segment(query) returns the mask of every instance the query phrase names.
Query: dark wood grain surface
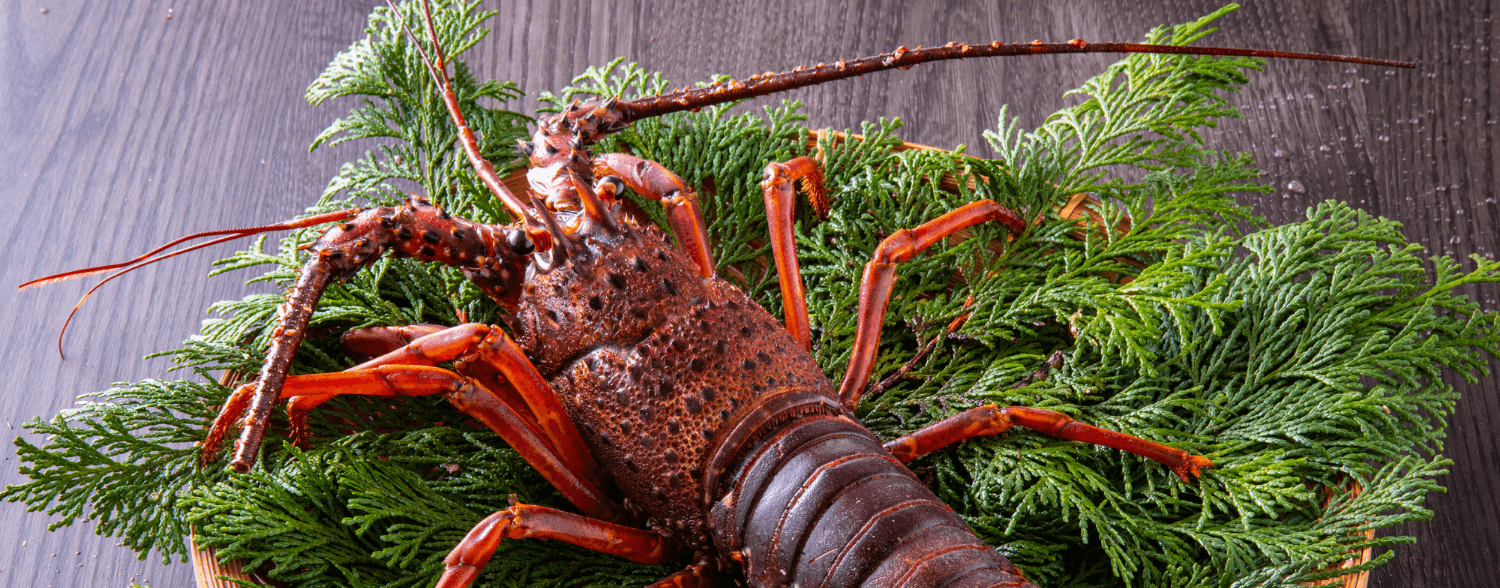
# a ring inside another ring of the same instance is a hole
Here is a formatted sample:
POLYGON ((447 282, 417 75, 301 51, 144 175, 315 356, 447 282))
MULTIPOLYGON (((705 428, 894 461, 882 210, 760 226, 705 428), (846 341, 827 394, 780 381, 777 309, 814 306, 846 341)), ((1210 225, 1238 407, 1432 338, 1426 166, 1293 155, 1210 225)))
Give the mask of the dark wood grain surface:
MULTIPOLYGON (((79 394, 106 389, 111 383, 165 376, 166 360, 141 360, 147 353, 172 347, 195 332, 208 304, 248 293, 242 275, 206 279, 207 263, 233 250, 225 245, 111 283, 79 314, 59 359, 54 343, 61 320, 90 284, 85 280, 17 293, 13 286, 36 276, 118 260, 187 232, 281 221, 313 201, 339 165, 365 146, 306 152, 311 139, 349 105, 309 108, 302 91, 333 56, 358 38, 372 2, 172 3, 138 1, 0 0, 0 278, 1 438, 21 433, 19 423, 67 409, 79 394)), ((1253 3, 1223 19, 1214 43, 1416 60, 1417 71, 1294 62, 1271 63, 1235 100, 1247 117, 1222 126, 1210 143, 1253 153, 1276 193, 1254 197, 1255 208, 1276 223, 1297 220, 1310 204, 1333 198, 1404 223, 1409 237, 1442 254, 1497 252, 1500 91, 1499 4, 1392 0, 1361 2, 1289 0, 1253 3)), ((559 88, 585 67, 623 55, 682 84, 720 73, 742 75, 946 41, 1135 40, 1154 24, 1190 20, 1219 6, 1213 1, 994 3, 946 6, 920 2, 641 3, 541 1, 498 4, 493 34, 468 57, 481 76, 516 80, 529 95, 522 107, 530 112, 540 91, 559 88)), ((900 116, 909 141, 988 154, 980 132, 994 127, 1002 103, 1028 127, 1071 101, 1060 96, 1116 58, 1055 56, 925 66, 794 92, 814 125, 843 129, 880 116, 900 116)), ((1500 554, 1500 443, 1489 425, 1500 421, 1500 376, 1465 385, 1446 450, 1456 463, 1441 481, 1450 491, 1429 497, 1434 520, 1394 530, 1418 538, 1373 575, 1371 586, 1493 587, 1500 554)), ((161 565, 159 553, 144 561, 84 524, 48 533, 49 516, 4 503, 0 518, 0 586, 189 586, 194 581, 188 564, 161 565)), ((13 445, 0 450, 0 484, 19 482, 13 445)), ((1500 286, 1469 291, 1496 310, 1500 286)))

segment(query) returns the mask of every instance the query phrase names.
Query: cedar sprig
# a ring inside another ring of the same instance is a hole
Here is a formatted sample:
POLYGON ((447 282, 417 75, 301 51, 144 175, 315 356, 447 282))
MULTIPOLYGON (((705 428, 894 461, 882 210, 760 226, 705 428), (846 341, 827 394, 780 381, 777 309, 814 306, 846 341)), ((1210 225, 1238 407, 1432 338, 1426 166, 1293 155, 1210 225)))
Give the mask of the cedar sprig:
MULTIPOLYGON (((825 140, 809 151, 799 104, 786 102, 749 114, 729 105, 642 121, 598 146, 659 161, 699 188, 720 269, 775 314, 781 313, 758 185, 765 163, 811 153, 821 158, 834 206, 826 222, 800 213, 797 236, 814 328, 814 357, 835 380, 847 360, 860 270, 881 238, 974 200, 988 197, 1040 221, 1018 235, 990 225, 901 266, 874 380, 890 380, 858 410, 865 423, 887 439, 983 402, 1050 407, 1091 422, 1207 454, 1220 466, 1186 486, 1152 461, 1021 431, 963 444, 914 463, 919 474, 982 535, 1043 586, 1284 585, 1323 578, 1352 551, 1411 539, 1365 540, 1362 532, 1431 516, 1419 504, 1447 463, 1438 453, 1455 397, 1442 365, 1472 378, 1500 342, 1500 319, 1452 292, 1466 285, 1500 280, 1498 264, 1478 258, 1470 272, 1447 258, 1421 259, 1393 224, 1332 203, 1310 211, 1308 221, 1242 236, 1261 220, 1232 200, 1237 192, 1264 191, 1248 156, 1211 150, 1204 130, 1237 113, 1223 100, 1260 61, 1134 55, 1075 91, 1083 100, 1028 131, 1006 116, 988 137, 1000 156, 991 162, 943 152, 897 152, 899 121, 866 123, 860 140, 825 140), (1099 198, 1083 221, 1060 219, 1054 209, 1080 191, 1099 198), (1028 377, 1057 350, 1066 361, 1043 380, 1028 377), (961 314, 969 319, 954 333, 946 325, 961 314)), ((396 586, 432 582, 443 556, 471 525, 517 496, 528 503, 567 506, 511 449, 438 398, 334 400, 313 413, 314 444, 305 452, 269 443, 254 474, 227 478, 217 469, 193 470, 195 442, 227 390, 220 385, 147 381, 110 392, 105 400, 30 427, 50 437, 44 448, 18 441, 32 482, 7 489, 4 497, 65 514, 64 524, 88 516, 135 548, 181 555, 187 521, 224 556, 277 564, 275 578, 296 585, 396 586)), ((371 16, 367 37, 339 56, 307 92, 311 103, 356 96, 361 104, 318 137, 313 146, 369 137, 385 142, 342 168, 311 212, 399 200, 414 186, 458 215, 501 222, 506 214, 468 169, 425 67, 389 8, 371 16)), ((346 368, 335 334, 360 326, 495 320, 495 306, 450 268, 384 259, 325 294, 293 369, 298 373, 346 368)), ((553 542, 506 541, 479 580, 480 586, 644 586, 681 566, 641 566, 553 542)), ((280 295, 220 303, 200 334, 169 355, 197 375, 258 369, 280 295)), ((505 165, 528 117, 476 105, 478 98, 513 99, 514 85, 476 80, 454 59, 456 90, 488 156, 505 165)), ((545 102, 656 93, 669 86, 662 76, 619 61, 589 70, 545 102)), ((225 261, 220 270, 262 267, 262 279, 285 286, 303 262, 297 249, 317 235, 303 230, 284 236, 269 253, 265 239, 225 261)), ((480 38, 488 14, 463 1, 437 4, 439 39, 454 58, 480 38)), ((1185 44, 1201 38, 1224 9, 1196 22, 1153 31, 1147 40, 1185 44)), ((656 203, 634 199, 664 227, 656 203)), ((402 4, 398 16, 418 24, 413 4, 402 4)))

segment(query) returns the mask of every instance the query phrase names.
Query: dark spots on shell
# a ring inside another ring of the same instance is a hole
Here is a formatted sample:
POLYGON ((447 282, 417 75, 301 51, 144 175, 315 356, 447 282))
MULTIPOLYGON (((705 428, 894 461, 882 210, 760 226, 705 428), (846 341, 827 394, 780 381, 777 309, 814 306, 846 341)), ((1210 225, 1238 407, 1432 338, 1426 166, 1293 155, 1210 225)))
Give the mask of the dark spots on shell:
POLYGON ((343 224, 340 228, 344 231, 347 232, 353 231, 355 227, 355 224, 351 222, 343 224))
POLYGON ((424 257, 435 257, 436 253, 435 249, 429 246, 424 246, 419 250, 419 254, 424 257))
POLYGON ((439 214, 439 218, 443 220, 448 220, 452 218, 452 215, 448 211, 444 210, 440 210, 439 214))
POLYGON ((730 397, 730 404, 732 408, 737 409, 741 406, 742 402, 738 397, 730 397))
POLYGON ((675 435, 679 433, 681 429, 680 425, 678 421, 674 419, 675 420, 669 420, 667 424, 667 429, 670 434, 675 435))
POLYGON ((453 230, 452 234, 455 240, 460 241, 464 241, 466 238, 465 232, 461 230, 453 230))
POLYGON ((667 257, 664 252, 658 251, 656 255, 656 256, 660 261, 664 262, 668 261, 667 257))
POLYGON ((411 229, 407 227, 402 227, 397 235, 399 239, 404 240, 410 240, 413 236, 411 229))
POLYGON ((756 357, 761 363, 768 364, 772 362, 770 356, 763 351, 756 351, 756 357))
POLYGON ((633 456, 627 454, 623 459, 624 463, 629 470, 634 473, 640 473, 640 468, 633 458, 633 456))
POLYGON ((602 301, 599 296, 595 295, 590 297, 588 303, 590 307, 594 310, 602 310, 602 301))
POLYGON ((747 326, 742 326, 739 330, 740 336, 749 338, 752 334, 752 330, 747 326))
POLYGON ((773 377, 767 377, 765 380, 766 385, 769 387, 775 387, 778 383, 777 379, 773 377))
POLYGON ((640 365, 631 365, 628 367, 628 371, 629 377, 633 380, 637 380, 641 377, 643 369, 640 365))
POLYGON ((614 442, 612 438, 606 433, 600 433, 600 438, 603 443, 608 446, 613 446, 614 442))
POLYGON ((665 397, 671 395, 675 388, 675 381, 670 377, 664 377, 658 384, 657 392, 659 396, 665 397))
POLYGON ((391 218, 382 217, 379 219, 379 223, 383 228, 390 229, 394 229, 397 225, 396 221, 391 218))
POLYGON ((633 268, 640 272, 646 272, 650 270, 649 266, 642 260, 638 258, 633 260, 633 268))
POLYGON ((736 301, 730 300, 725 303, 726 307, 732 310, 736 310, 739 309, 739 305, 736 301))
POLYGON ((743 369, 747 370, 753 370, 758 367, 756 362, 748 358, 742 361, 742 365, 743 369))
POLYGON ((704 299, 700 297, 695 297, 690 300, 690 305, 694 307, 700 306, 704 304, 704 299))
POLYGON ((670 279, 663 279, 663 286, 670 296, 675 296, 679 295, 678 290, 670 279))
POLYGON ((722 420, 727 420, 732 414, 726 409, 719 412, 719 418, 722 420))
POLYGON ((639 442, 640 446, 646 449, 651 449, 655 448, 657 444, 655 439, 649 435, 641 435, 639 442))
POLYGON ((750 387, 752 393, 759 394, 765 391, 764 387, 758 384, 752 384, 750 387))
POLYGON ((622 434, 630 435, 632 427, 630 421, 620 421, 620 427, 622 434))
POLYGON ((705 402, 713 402, 717 397, 717 392, 716 388, 709 386, 711 387, 705 387, 699 392, 705 402))
POLYGON ((324 254, 328 259, 332 260, 336 260, 341 258, 344 256, 344 252, 340 250, 333 250, 329 251, 325 251, 324 254))
MULTIPOLYGON (((650 422, 651 418, 651 411, 649 406, 644 406, 639 409, 639 414, 641 419, 645 422, 650 422)), ((646 442, 643 438, 643 443, 646 442)), ((648 437, 644 439, 650 439, 648 437)))
POLYGON ((672 339, 670 342, 670 346, 675 350, 680 352, 685 351, 689 348, 687 342, 682 339, 672 339))
POLYGON ((696 466, 689 469, 689 476, 695 479, 701 479, 702 475, 702 469, 696 466))
MULTIPOLYGON (((623 390, 618 390, 616 394, 616 400, 619 405, 629 405, 629 395, 623 390)), ((628 429, 628 423, 622 423, 622 429, 628 429)), ((628 433, 628 430, 624 431, 628 433)))
POLYGON ((640 309, 632 308, 629 313, 635 318, 639 320, 645 320, 647 317, 647 313, 640 309))
POLYGON ((643 357, 649 356, 651 351, 649 344, 645 342, 641 342, 636 348, 638 354, 643 357))
POLYGON ((548 318, 555 322, 559 319, 558 315, 555 310, 549 309, 544 312, 548 318))
POLYGON ((688 366, 691 371, 696 372, 702 372, 706 367, 706 363, 703 359, 694 357, 690 362, 688 366))
POLYGON ((687 397, 684 401, 684 407, 687 413, 691 415, 696 415, 700 413, 702 409, 702 406, 698 399, 693 397, 687 397))
MULTIPOLYGON (((702 432, 703 437, 707 440, 711 440, 716 433, 716 428, 705 428, 702 432)), ((728 418, 726 417, 720 417, 723 418, 728 418)))
POLYGON ((727 353, 728 349, 727 342, 723 340, 720 340, 715 342, 715 351, 719 354, 723 354, 727 353))
POLYGON ((676 464, 679 460, 679 455, 675 450, 669 449, 664 452, 663 457, 665 461, 669 464, 676 464))
POLYGON ((422 236, 422 240, 426 241, 427 243, 436 244, 440 242, 440 238, 435 231, 423 231, 422 236))
POLYGON ((623 275, 613 273, 609 273, 607 277, 608 282, 616 289, 624 289, 626 286, 626 281, 623 275))
POLYGON ((589 371, 594 371, 598 369, 598 360, 594 356, 590 355, 584 357, 584 361, 585 365, 589 371))

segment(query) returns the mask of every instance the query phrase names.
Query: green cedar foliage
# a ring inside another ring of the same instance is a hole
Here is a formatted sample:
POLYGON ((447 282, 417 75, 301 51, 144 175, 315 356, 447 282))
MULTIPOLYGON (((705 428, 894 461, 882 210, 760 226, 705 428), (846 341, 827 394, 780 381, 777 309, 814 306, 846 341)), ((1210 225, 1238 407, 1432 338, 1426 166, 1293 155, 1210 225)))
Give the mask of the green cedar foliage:
MULTIPOLYGON (((1236 113, 1223 100, 1260 61, 1134 55, 1072 92, 1081 100, 1027 132, 1004 117, 988 138, 1000 156, 987 162, 954 153, 899 151, 898 121, 867 122, 856 139, 826 138, 811 150, 796 102, 738 114, 728 106, 639 122, 598 147, 657 160, 699 187, 720 270, 776 314, 781 313, 758 184, 766 163, 814 153, 822 160, 834 210, 825 222, 802 211, 797 233, 818 362, 837 381, 849 356, 860 272, 880 239, 977 199, 991 198, 1040 221, 1017 236, 998 226, 975 227, 969 240, 939 245, 900 267, 874 378, 882 392, 868 397, 857 413, 877 434, 889 439, 982 403, 1036 406, 1206 455, 1218 465, 1188 485, 1148 459, 1020 431, 965 443, 916 461, 913 468, 986 539, 1016 562, 1041 586, 1273 586, 1319 579, 1352 551, 1411 541, 1409 537, 1364 538, 1365 532, 1431 516, 1420 504, 1448 463, 1440 454, 1445 422, 1457 399, 1443 372, 1473 379, 1500 343, 1500 319, 1452 291, 1470 283, 1500 281, 1500 264, 1476 257, 1471 271, 1443 256, 1425 262, 1393 223, 1332 203, 1313 208, 1306 221, 1242 235, 1240 228, 1263 224, 1232 194, 1262 191, 1248 157, 1208 149, 1201 131, 1236 113), (1058 219, 1056 208, 1080 191, 1098 195, 1091 222, 1058 219), (1065 361, 1045 379, 1027 377, 1057 351, 1065 361)), ((504 442, 435 398, 334 400, 313 413, 314 446, 304 451, 269 442, 255 471, 243 477, 197 466, 196 443, 228 392, 210 374, 258 369, 281 296, 256 295, 215 305, 202 333, 168 354, 203 382, 148 381, 118 387, 30 429, 49 438, 44 447, 16 440, 30 482, 5 489, 4 497, 59 516, 58 526, 89 518, 134 549, 184 557, 190 523, 203 543, 255 566, 275 562, 271 577, 295 586, 406 586, 432 583, 447 552, 474 523, 511 500, 568 507, 504 442)), ((378 137, 382 146, 342 168, 310 213, 372 202, 395 203, 404 188, 419 188, 456 214, 497 223, 506 215, 471 173, 421 59, 387 8, 371 15, 367 37, 340 54, 308 91, 309 102, 359 96, 359 106, 320 135, 314 145, 378 137)), ((348 368, 334 333, 361 326, 494 320, 497 308, 451 268, 386 259, 327 291, 312 322, 325 335, 306 341, 293 366, 297 374, 348 368)), ((549 541, 505 541, 477 586, 641 586, 681 568, 640 565, 549 541)), ((513 84, 475 81, 460 61, 452 61, 461 104, 493 161, 516 164, 510 148, 530 119, 477 103, 515 98, 513 84)), ((618 61, 584 73, 549 103, 606 95, 641 96, 667 88, 661 76, 618 61)), ((219 270, 266 267, 260 280, 289 285, 314 231, 297 231, 267 254, 262 241, 224 261, 219 270)), ((454 1, 437 5, 437 28, 451 58, 476 43, 490 14, 454 1)), ((1188 25, 1154 30, 1147 41, 1185 44, 1201 38, 1224 9, 1188 25)), ((658 205, 636 199, 664 227, 658 205)), ((413 5, 401 5, 402 16, 415 26, 413 5)))

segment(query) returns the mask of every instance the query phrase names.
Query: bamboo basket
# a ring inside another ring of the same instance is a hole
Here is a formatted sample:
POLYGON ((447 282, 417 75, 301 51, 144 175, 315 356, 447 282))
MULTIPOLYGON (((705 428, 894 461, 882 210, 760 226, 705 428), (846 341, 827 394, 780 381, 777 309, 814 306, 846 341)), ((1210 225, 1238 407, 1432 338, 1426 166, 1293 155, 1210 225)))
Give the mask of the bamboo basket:
MULTIPOLYGON (((243 564, 236 560, 220 561, 212 549, 200 550, 194 545, 191 549, 191 556, 197 588, 239 588, 233 580, 248 582, 258 586, 279 587, 284 586, 258 573, 248 575, 242 571, 243 564)), ((1089 214, 1094 225, 1101 225, 1103 220, 1089 208, 1100 203, 1089 194, 1078 194, 1055 209, 1062 218, 1083 222, 1082 215, 1089 214)), ((808 146, 815 158, 822 160, 822 144, 836 144, 850 138, 861 139, 861 135, 819 130, 809 131, 808 146)), ((1307 585, 1331 588, 1368 588, 1368 570, 1307 585)), ((519 170, 502 178, 503 183, 513 194, 525 194, 528 189, 525 170, 519 170)), ((1367 548, 1340 565, 1339 569, 1352 567, 1370 561, 1373 549, 1367 548)), ((959 187, 957 178, 946 176, 940 180, 940 189, 957 192, 959 187)), ((935 147, 905 142, 895 151, 924 150, 941 150, 935 147)), ((967 237, 967 232, 960 231, 949 237, 949 241, 959 241, 967 237)), ((222 384, 238 379, 237 374, 225 374, 222 384)), ((1375 533, 1373 529, 1364 533, 1366 540, 1372 540, 1375 533)), ((1355 484, 1351 490, 1356 497, 1362 489, 1355 484)), ((1116 230, 1129 231, 1129 226, 1120 226, 1116 230)), ((1072 236, 1082 239, 1081 232, 1072 236)))

